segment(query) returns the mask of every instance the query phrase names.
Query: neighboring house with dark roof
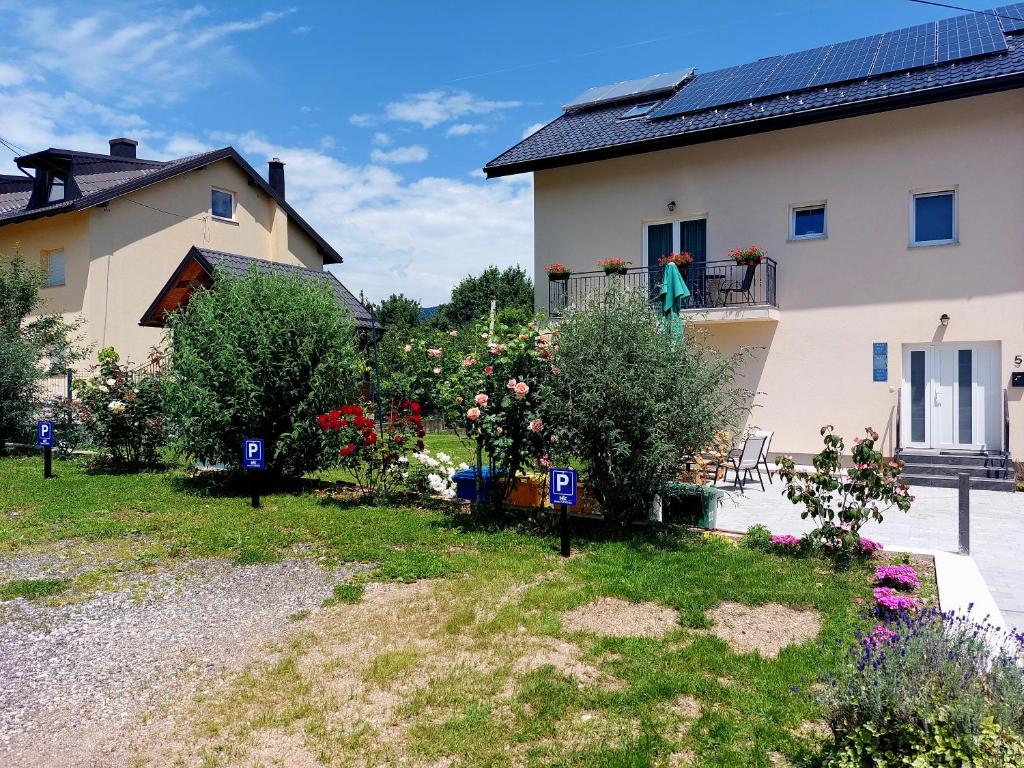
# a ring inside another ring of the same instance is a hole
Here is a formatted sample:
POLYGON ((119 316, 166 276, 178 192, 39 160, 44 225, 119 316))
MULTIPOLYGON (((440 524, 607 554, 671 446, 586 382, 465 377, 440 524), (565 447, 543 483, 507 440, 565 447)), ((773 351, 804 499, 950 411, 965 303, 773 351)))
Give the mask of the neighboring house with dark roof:
POLYGON ((533 172, 535 189, 536 306, 556 314, 608 284, 595 265, 602 258, 623 258, 633 263, 622 281, 634 290, 655 294, 661 275, 659 256, 687 250, 694 261, 684 272, 693 295, 684 315, 707 330, 711 342, 728 351, 751 348, 740 384, 757 393, 747 425, 775 431, 772 451, 806 455, 820 448, 819 427, 832 423, 850 440, 872 424, 882 434, 882 450, 939 454, 936 471, 955 463, 948 452, 989 453, 976 461, 1001 467, 977 470, 991 481, 1010 476, 1002 470, 1007 453, 1024 454, 1024 3, 707 72, 699 68, 592 89, 564 107, 560 116, 483 167, 488 177, 533 172), (729 260, 728 251, 753 243, 765 247, 769 260, 749 268, 729 260), (549 281, 543 267, 554 262, 575 265, 569 281, 549 281))
POLYGON ((113 345, 122 356, 141 363, 161 340, 160 317, 148 316, 146 326, 139 321, 193 248, 221 253, 229 272, 242 262, 286 266, 298 274, 317 273, 329 284, 360 325, 369 325, 367 312, 323 266, 342 262, 342 256, 286 201, 284 164, 276 158, 270 161, 266 180, 231 146, 166 162, 136 158, 137 141, 120 138, 111 140, 108 155, 53 148, 15 158, 22 175, 0 175, 0 254, 11 255, 17 248, 28 261, 38 261, 47 272, 47 286, 43 289, 44 309, 83 318, 85 337, 98 348, 113 345))

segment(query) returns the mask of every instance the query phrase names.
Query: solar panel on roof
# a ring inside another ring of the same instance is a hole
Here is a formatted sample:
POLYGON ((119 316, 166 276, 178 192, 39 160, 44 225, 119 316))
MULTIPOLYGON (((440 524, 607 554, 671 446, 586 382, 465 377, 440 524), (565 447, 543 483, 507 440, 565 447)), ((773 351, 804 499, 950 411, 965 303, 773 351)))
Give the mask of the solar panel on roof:
POLYGON ((714 94, 713 104, 721 104, 738 102, 748 99, 766 79, 770 78, 785 57, 775 56, 737 67, 733 77, 714 94))
POLYGON ((797 90, 804 88, 813 77, 824 62, 829 51, 832 46, 826 46, 809 50, 785 55, 780 63, 769 78, 751 95, 755 98, 764 97, 797 90))
POLYGON ((564 109, 624 99, 671 89, 693 74, 693 68, 658 74, 643 78, 590 88, 562 107, 564 109))
POLYGON ((833 45, 830 49, 817 73, 808 83, 809 87, 858 79, 868 75, 877 50, 883 36, 879 34, 833 45))
POLYGON ((870 75, 875 75, 906 70, 929 65, 935 62, 936 43, 935 24, 930 23, 907 28, 884 34, 873 65, 870 71, 870 75))
POLYGON ((1024 30, 1024 3, 1016 3, 994 9, 991 13, 995 14, 1000 25, 1003 31, 1007 33, 1012 33, 1024 30))
POLYGON ((740 67, 733 67, 710 72, 698 76, 664 104, 652 117, 661 116, 667 110, 672 110, 666 114, 675 114, 696 111, 713 102, 717 93, 722 90, 737 73, 740 67))
POLYGON ((995 17, 986 13, 977 13, 937 21, 937 62, 953 61, 974 56, 1005 50, 1007 46, 998 21, 995 17))

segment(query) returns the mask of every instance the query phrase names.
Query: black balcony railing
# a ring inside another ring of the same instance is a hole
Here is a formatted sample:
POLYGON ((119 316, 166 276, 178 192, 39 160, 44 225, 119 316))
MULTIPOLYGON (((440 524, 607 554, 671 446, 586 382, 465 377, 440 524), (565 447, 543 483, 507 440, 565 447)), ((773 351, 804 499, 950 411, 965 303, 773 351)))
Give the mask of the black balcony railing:
MULTIPOLYGON (((765 306, 778 307, 776 288, 776 261, 766 258, 763 262, 753 265, 740 265, 731 260, 697 262, 681 270, 684 281, 691 293, 684 308, 697 310, 753 306, 765 306)), ((565 280, 549 279, 549 314, 558 317, 567 307, 577 306, 602 295, 616 283, 627 291, 641 293, 653 301, 657 299, 662 279, 663 267, 644 267, 632 269, 621 275, 607 275, 602 271, 575 273, 565 280)))

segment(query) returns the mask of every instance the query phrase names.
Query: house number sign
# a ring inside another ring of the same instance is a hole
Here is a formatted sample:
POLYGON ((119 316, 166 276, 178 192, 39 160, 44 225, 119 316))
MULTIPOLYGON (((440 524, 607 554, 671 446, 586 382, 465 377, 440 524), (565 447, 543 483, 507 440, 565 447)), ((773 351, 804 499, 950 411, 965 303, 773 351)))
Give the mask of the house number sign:
POLYGON ((886 382, 888 379, 888 346, 887 342, 874 342, 872 345, 872 356, 873 382, 886 382))

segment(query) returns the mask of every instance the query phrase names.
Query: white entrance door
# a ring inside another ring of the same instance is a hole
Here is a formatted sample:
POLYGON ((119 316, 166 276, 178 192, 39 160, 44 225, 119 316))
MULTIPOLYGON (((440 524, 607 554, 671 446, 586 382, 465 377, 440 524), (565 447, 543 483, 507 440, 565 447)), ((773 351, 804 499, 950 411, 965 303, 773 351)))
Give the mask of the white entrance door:
POLYGON ((994 344, 931 344, 927 345, 909 345, 904 348, 903 373, 903 444, 910 448, 945 450, 991 450, 1000 448, 999 426, 998 371, 998 346, 994 344))

